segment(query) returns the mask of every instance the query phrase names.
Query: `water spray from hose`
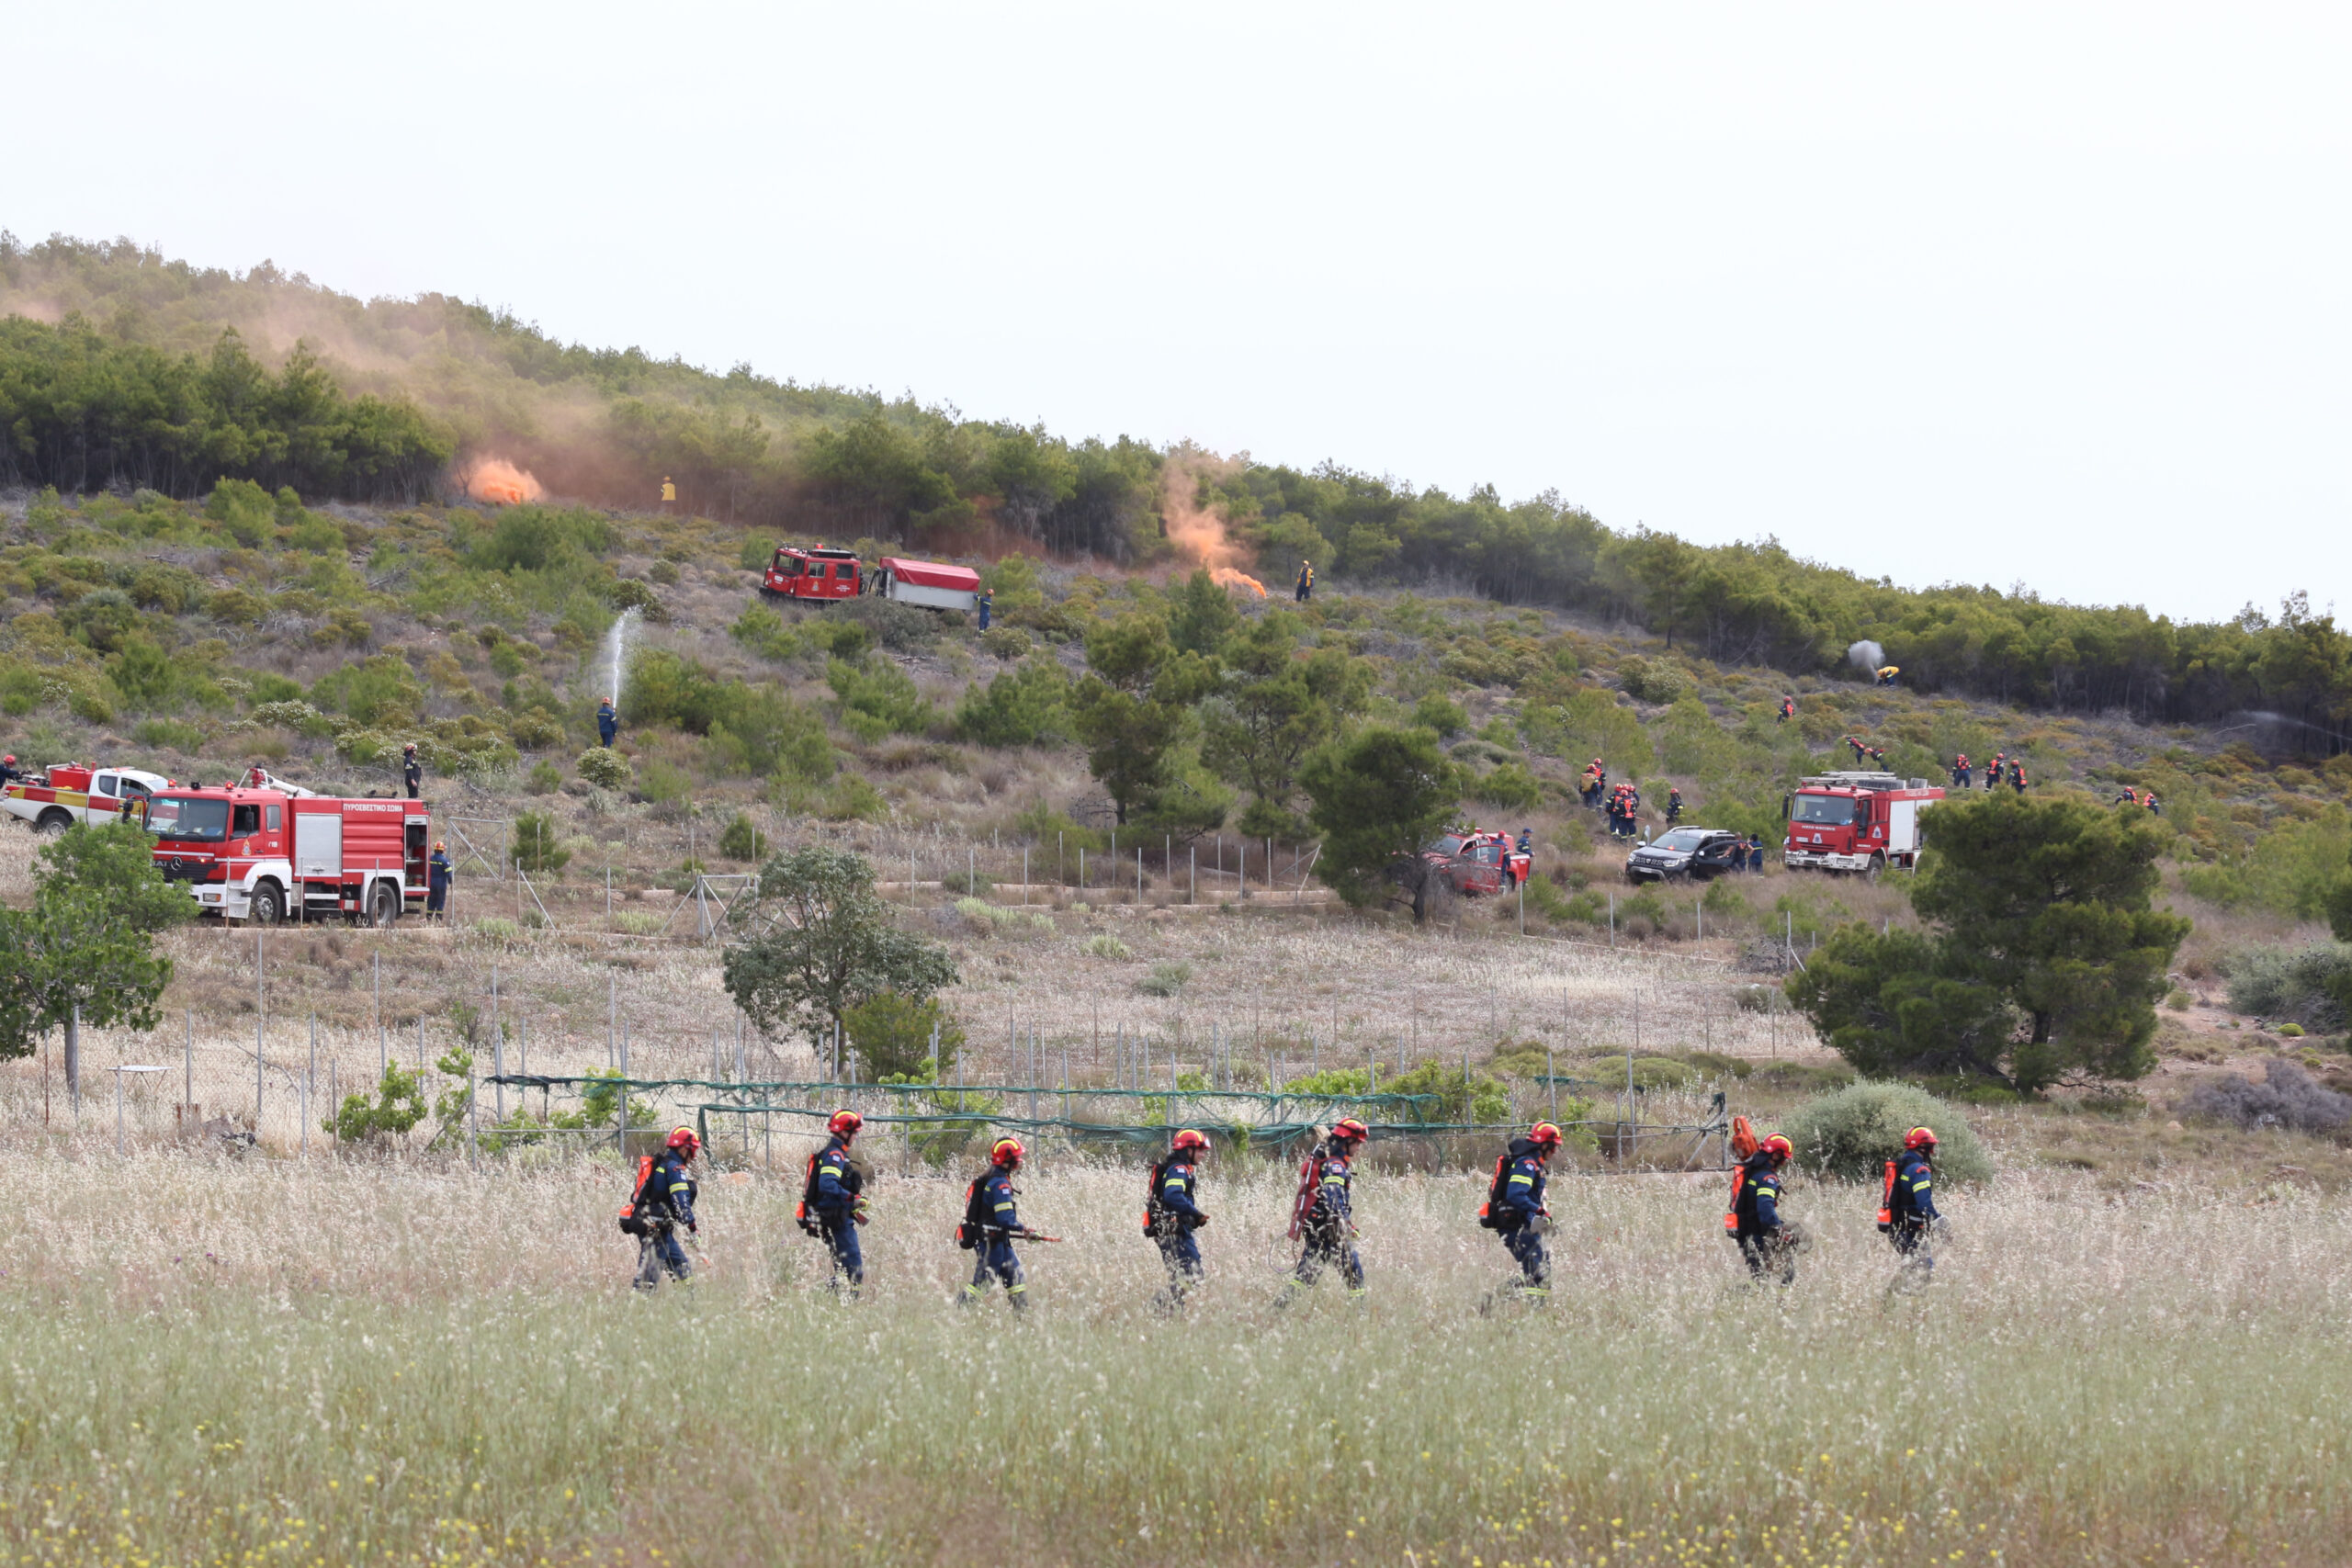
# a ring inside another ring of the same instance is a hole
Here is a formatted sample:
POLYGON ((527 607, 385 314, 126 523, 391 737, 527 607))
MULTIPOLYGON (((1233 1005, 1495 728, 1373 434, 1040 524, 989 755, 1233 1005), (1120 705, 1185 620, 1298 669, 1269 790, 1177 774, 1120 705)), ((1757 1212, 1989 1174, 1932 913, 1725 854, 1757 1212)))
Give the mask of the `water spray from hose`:
POLYGON ((1873 674, 1885 664, 1885 654, 1883 646, 1872 640, 1859 640, 1849 645, 1847 653, 1849 662, 1862 672, 1873 674))
POLYGON ((623 611, 616 620, 608 635, 606 649, 608 673, 606 691, 617 715, 619 710, 625 665, 624 660, 627 637, 631 624, 639 613, 634 607, 623 611))

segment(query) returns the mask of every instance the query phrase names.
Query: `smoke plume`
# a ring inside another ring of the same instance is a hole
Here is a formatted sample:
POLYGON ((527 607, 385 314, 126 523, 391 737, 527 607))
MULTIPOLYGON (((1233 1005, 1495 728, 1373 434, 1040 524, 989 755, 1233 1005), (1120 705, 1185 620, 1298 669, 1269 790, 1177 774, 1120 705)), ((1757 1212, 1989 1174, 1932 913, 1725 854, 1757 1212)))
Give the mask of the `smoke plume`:
POLYGON ((512 505, 539 499, 545 491, 534 475, 502 458, 487 457, 474 460, 462 470, 460 478, 466 492, 474 499, 502 505, 512 505))
POLYGON ((1202 455, 1172 456, 1163 468, 1161 510, 1168 538, 1185 559, 1207 570, 1213 581, 1227 588, 1246 587, 1261 598, 1267 596, 1263 584, 1236 565, 1247 558, 1247 550, 1230 538, 1226 521, 1211 507, 1202 507, 1196 499, 1202 476, 1228 463, 1202 455))
POLYGON ((1850 644, 1847 651, 1847 657, 1850 664, 1865 673, 1873 673, 1884 664, 1885 657, 1883 646, 1871 640, 1860 640, 1850 644))

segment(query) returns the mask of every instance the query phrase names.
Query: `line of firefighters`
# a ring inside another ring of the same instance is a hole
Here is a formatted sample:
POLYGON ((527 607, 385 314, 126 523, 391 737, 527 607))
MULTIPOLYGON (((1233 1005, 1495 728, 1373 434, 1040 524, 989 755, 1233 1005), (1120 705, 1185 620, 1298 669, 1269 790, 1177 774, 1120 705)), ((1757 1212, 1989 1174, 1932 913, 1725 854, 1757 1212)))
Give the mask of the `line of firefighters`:
MULTIPOLYGON (((1371 1135, 1366 1124, 1351 1117, 1336 1122, 1303 1163, 1288 1235, 1301 1247, 1278 1304, 1286 1304, 1336 1268, 1351 1300, 1366 1293, 1351 1198, 1357 1159, 1371 1135)), ((1552 1218, 1545 1201, 1548 1165, 1564 1143, 1559 1126, 1541 1121, 1506 1144, 1477 1215, 1479 1226, 1495 1231, 1519 1271, 1512 1293, 1532 1304, 1548 1300, 1552 1266, 1544 1240, 1552 1218)), ((1742 1120, 1734 1134, 1735 1169, 1724 1226, 1753 1280, 1792 1284, 1804 1235, 1781 1210, 1782 1175, 1795 1150, 1786 1135, 1751 1139, 1742 1120)), ((991 1145, 989 1168, 967 1186, 957 1246, 975 1254, 973 1274, 957 1301, 969 1307, 1001 1285, 1012 1308, 1025 1308, 1027 1281, 1014 1242, 1060 1242, 1022 1223, 1013 1179, 1026 1156, 1021 1141, 1007 1135, 991 1145)), ((862 1172, 851 1151, 864 1123, 858 1112, 844 1109, 831 1116, 825 1145, 810 1156, 796 1218, 802 1231, 825 1245, 831 1262, 831 1288, 856 1298, 865 1279, 858 1230, 871 1216, 862 1172)), ((661 1155, 644 1159, 620 1228, 641 1241, 636 1287, 655 1290, 664 1276, 684 1281, 693 1270, 675 1232, 699 1233, 692 1165, 701 1146, 695 1130, 682 1125, 670 1134, 661 1155)), ((1183 1129, 1148 1168, 1141 1228, 1160 1252, 1168 1281, 1153 1300, 1156 1310, 1175 1311, 1205 1275, 1195 1234, 1211 1223, 1202 1202, 1199 1163, 1210 1142, 1198 1130, 1183 1129)), ((1906 1134, 1900 1155, 1886 1162, 1877 1224, 1914 1278, 1932 1272, 1929 1235, 1942 1221, 1932 1196, 1936 1134, 1922 1126, 1906 1134)))

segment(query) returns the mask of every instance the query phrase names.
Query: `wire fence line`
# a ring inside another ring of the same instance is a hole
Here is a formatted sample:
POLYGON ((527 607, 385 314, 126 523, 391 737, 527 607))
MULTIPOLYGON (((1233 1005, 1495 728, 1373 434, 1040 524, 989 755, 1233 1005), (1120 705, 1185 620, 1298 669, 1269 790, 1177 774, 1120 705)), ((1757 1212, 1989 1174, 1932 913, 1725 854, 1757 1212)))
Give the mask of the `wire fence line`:
POLYGON ((995 1046, 941 1062, 925 1084, 876 1084, 846 1041, 768 1040, 738 1019, 703 1031, 649 1028, 637 1010, 614 1009, 601 1035, 582 1032, 543 1010, 505 1005, 467 1019, 428 1015, 364 1030, 263 1013, 227 1023, 187 1010, 153 1033, 84 1029, 72 1075, 54 1035, 34 1055, 0 1065, 0 1116, 52 1133, 130 1144, 220 1139, 291 1154, 333 1149, 334 1110, 353 1095, 376 1103, 390 1066, 413 1076, 427 1115, 407 1134, 369 1139, 370 1147, 482 1156, 544 1143, 629 1149, 681 1122, 704 1129, 717 1155, 744 1166, 772 1166, 778 1143, 816 1134, 833 1108, 855 1107, 908 1156, 932 1157, 991 1127, 1041 1134, 1071 1149, 1147 1143, 1189 1119, 1243 1148, 1283 1149, 1339 1115, 1360 1115, 1385 1139, 1419 1139, 1427 1153, 1544 1115, 1590 1128, 1604 1148, 1713 1129, 1722 1107, 1697 1090, 1656 1090, 1549 1059, 1544 1071, 1492 1078, 1475 1062, 1436 1049, 1412 1057, 1373 1040, 1361 1052, 1303 1033, 1267 1042, 1227 1027, 1098 1030, 1091 1020, 1017 1019, 995 1046), (1434 1064, 1442 1092, 1400 1093, 1383 1085, 1434 1064), (1508 1113, 1499 1122, 1463 1120, 1474 1094, 1490 1110, 1498 1090, 1508 1113), (1328 1091, 1332 1069, 1364 1074, 1362 1092, 1328 1091))

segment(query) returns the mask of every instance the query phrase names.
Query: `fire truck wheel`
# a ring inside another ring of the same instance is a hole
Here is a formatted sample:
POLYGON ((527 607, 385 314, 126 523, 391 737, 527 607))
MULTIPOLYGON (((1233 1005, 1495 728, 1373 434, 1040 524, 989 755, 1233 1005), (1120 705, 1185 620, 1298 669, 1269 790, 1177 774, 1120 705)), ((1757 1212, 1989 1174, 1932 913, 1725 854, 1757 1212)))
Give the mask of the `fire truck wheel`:
POLYGON ((379 882, 375 885, 370 900, 370 923, 379 929, 389 929, 394 925, 401 912, 401 899, 398 891, 388 882, 379 882))
POLYGON ((285 910, 284 895, 274 882, 262 882, 253 891, 250 898, 248 919, 253 925, 267 927, 278 924, 284 917, 285 910))
POLYGON ((1885 868, 1886 862, 1883 854, 1873 853, 1863 873, 1866 881, 1874 883, 1878 881, 1885 868))
POLYGON ((63 810, 53 808, 42 815, 35 826, 35 832, 42 836, 55 836, 64 833, 73 824, 73 818, 63 810))

